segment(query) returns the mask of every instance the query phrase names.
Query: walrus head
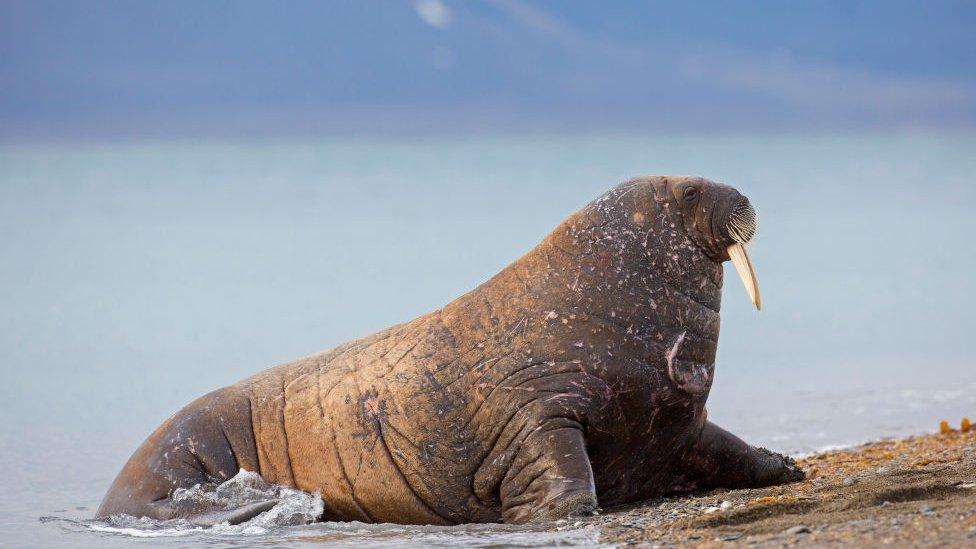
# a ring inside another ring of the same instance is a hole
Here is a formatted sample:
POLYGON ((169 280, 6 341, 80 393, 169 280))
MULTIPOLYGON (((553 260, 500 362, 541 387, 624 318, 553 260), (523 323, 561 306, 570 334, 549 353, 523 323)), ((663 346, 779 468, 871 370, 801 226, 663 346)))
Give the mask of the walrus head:
POLYGON ((756 275, 745 247, 755 234, 757 227, 757 214, 747 198, 731 187, 712 182, 702 178, 684 178, 669 181, 671 193, 679 206, 688 235, 711 259, 721 263, 730 258, 750 298, 757 310, 761 309, 761 299, 756 275))

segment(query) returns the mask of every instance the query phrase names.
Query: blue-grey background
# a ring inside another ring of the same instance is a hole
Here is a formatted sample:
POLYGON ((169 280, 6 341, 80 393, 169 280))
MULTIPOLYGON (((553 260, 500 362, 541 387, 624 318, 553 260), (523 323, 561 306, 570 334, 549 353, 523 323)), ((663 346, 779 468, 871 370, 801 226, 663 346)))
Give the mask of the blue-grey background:
POLYGON ((969 1, 907 0, 781 2, 776 0, 679 2, 552 0, 502 0, 471 2, 356 0, 270 2, 241 0, 143 2, 54 0, 2 0, 0 11, 0 138, 68 139, 151 136, 178 138, 190 135, 213 137, 376 134, 463 133, 550 131, 708 132, 716 129, 798 131, 870 128, 971 128, 976 120, 976 39, 976 5, 969 1))
MULTIPOLYGON (((132 545, 140 540, 90 532, 84 522, 133 448, 164 418, 197 396, 257 371, 428 312, 473 287, 525 252, 565 216, 621 180, 640 174, 698 174, 732 184, 750 197, 760 213, 760 232, 751 250, 764 294, 764 311, 755 313, 731 268, 727 271, 722 333, 709 417, 756 443, 791 452, 933 430, 939 420, 976 414, 973 175, 976 170, 976 6, 962 2, 718 2, 714 3, 452 2, 0 2, 0 465, 6 484, 0 495, 0 540, 18 546, 132 545)), ((192 539, 213 544, 254 544, 256 539, 192 539)))

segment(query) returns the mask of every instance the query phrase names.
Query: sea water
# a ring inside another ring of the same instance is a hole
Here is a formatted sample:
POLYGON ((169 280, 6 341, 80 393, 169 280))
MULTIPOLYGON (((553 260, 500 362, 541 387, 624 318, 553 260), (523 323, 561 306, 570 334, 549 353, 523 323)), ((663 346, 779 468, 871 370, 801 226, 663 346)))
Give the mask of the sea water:
POLYGON ((976 215, 976 135, 753 135, 493 137, 398 140, 362 139, 255 142, 160 142, 0 146, 0 472, 0 545, 13 547, 175 545, 250 546, 306 543, 325 546, 426 545, 594 545, 599 533, 570 526, 561 531, 497 525, 429 528, 351 523, 300 525, 258 518, 246 525, 206 529, 128 519, 89 521, 111 480, 137 445, 166 417, 196 397, 275 364, 315 352, 432 310, 477 285, 533 246, 564 217, 621 180, 640 174, 696 174, 732 184, 750 198, 760 214, 759 233, 750 249, 762 289, 764 310, 757 314, 731 268, 726 270, 722 331, 708 417, 751 442, 795 454, 882 437, 932 431, 940 420, 976 415, 976 215))

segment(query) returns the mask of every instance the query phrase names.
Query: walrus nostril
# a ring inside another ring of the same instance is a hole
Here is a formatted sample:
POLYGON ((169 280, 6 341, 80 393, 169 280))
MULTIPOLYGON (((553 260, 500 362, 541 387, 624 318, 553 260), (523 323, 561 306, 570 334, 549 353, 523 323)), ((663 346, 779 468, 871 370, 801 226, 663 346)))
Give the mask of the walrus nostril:
POLYGON ((747 200, 741 200, 733 207, 727 227, 729 235, 735 242, 742 243, 747 243, 754 237, 757 227, 757 223, 758 219, 755 210, 747 200))

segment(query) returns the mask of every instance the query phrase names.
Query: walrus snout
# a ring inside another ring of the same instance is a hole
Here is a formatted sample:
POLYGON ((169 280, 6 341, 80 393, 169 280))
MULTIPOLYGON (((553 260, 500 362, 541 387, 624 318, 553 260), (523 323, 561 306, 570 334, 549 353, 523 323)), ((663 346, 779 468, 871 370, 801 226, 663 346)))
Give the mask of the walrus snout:
POLYGON ((744 197, 740 197, 732 209, 725 229, 733 243, 727 247, 727 252, 750 298, 757 310, 761 310, 761 299, 757 277, 745 247, 754 236, 757 229, 758 217, 750 202, 744 197))
POLYGON ((688 235, 704 252, 712 260, 720 263, 728 259, 732 261, 745 287, 750 299, 758 310, 762 307, 757 278, 746 250, 746 246, 756 234, 758 217, 749 200, 732 187, 697 177, 680 177, 671 179, 665 178, 665 184, 670 188, 671 196, 681 212, 688 235))

